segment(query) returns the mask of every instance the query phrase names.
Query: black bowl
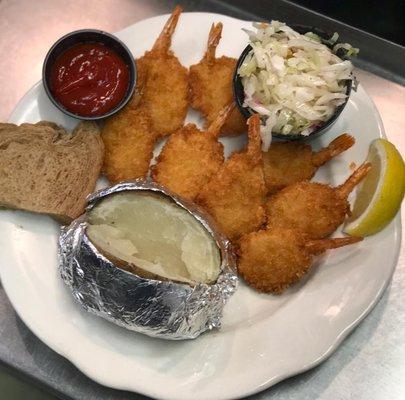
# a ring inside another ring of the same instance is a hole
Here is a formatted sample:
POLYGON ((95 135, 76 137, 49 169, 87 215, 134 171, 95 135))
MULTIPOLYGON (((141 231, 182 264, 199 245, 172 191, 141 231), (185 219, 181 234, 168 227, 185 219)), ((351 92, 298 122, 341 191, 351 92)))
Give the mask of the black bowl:
MULTIPOLYGON (((345 82, 346 88, 346 93, 347 97, 345 102, 336 108, 335 113, 322 125, 306 136, 298 134, 289 135, 285 135, 273 133, 272 136, 276 141, 291 141, 312 139, 321 135, 324 133, 334 124, 345 107, 348 101, 352 88, 352 80, 348 80, 345 82)), ((256 112, 249 107, 244 107, 243 105, 245 96, 242 81, 237 72, 239 68, 252 48, 249 44, 243 51, 239 58, 234 72, 233 81, 233 87, 234 97, 238 107, 244 117, 248 118, 256 112)), ((330 48, 334 47, 327 42, 333 35, 315 27, 300 25, 288 25, 299 33, 304 34, 311 31, 321 37, 322 42, 330 48)), ((345 59, 345 53, 343 50, 338 56, 345 59)))
POLYGON ((99 120, 111 116, 123 108, 130 99, 135 89, 137 74, 136 65, 133 57, 130 51, 124 43, 114 36, 104 31, 89 29, 84 29, 69 33, 61 38, 51 47, 46 56, 43 64, 42 77, 44 88, 49 98, 54 105, 64 113, 71 117, 86 120, 99 120), (56 59, 67 49, 79 43, 101 43, 113 50, 121 57, 129 69, 129 85, 124 97, 116 106, 104 114, 97 116, 83 116, 73 113, 68 110, 56 100, 50 88, 50 77, 51 68, 56 59))

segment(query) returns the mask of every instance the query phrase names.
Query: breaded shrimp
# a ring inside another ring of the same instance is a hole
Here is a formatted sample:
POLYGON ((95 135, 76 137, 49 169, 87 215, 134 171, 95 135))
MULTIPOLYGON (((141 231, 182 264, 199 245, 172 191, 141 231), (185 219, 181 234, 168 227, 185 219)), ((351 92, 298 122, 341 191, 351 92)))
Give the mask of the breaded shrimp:
MULTIPOLYGON (((189 74, 191 93, 191 106, 202 113, 206 119, 206 126, 209 126, 216 118, 219 112, 226 106, 234 102, 233 98, 232 79, 237 60, 229 57, 223 56, 219 58, 215 58, 216 49, 221 38, 222 28, 222 23, 217 23, 212 25, 209 35, 206 53, 200 62, 190 67, 189 74)), ((230 114, 221 130, 221 134, 226 135, 235 135, 246 131, 246 121, 237 108, 234 108, 230 114)))
POLYGON ((318 168, 325 163, 349 148, 355 143, 354 138, 348 134, 344 134, 339 136, 335 139, 326 147, 317 152, 313 152, 311 146, 307 144, 291 142, 283 143, 272 143, 268 151, 263 153, 263 161, 266 186, 268 194, 272 194, 291 184, 302 181, 309 180, 314 176, 318 168))
POLYGON ((111 183, 139 178, 145 178, 148 172, 150 161, 153 155, 154 145, 158 137, 171 133, 182 126, 187 112, 188 100, 188 82, 187 71, 169 49, 171 44, 171 38, 181 12, 181 7, 176 7, 152 49, 137 61, 137 83, 135 92, 132 98, 125 108, 118 114, 108 118, 102 131, 102 137, 105 145, 106 153, 103 169, 111 183))
POLYGON ((182 127, 186 117, 189 100, 188 70, 180 64, 178 59, 170 49, 172 37, 182 10, 181 6, 177 6, 166 23, 160 35, 156 41, 152 49, 148 51, 140 58, 136 62, 138 69, 144 74, 141 78, 145 81, 139 94, 142 96, 142 102, 148 111, 153 131, 160 137, 169 135, 182 127))
POLYGON ((239 240, 238 257, 238 272, 248 284, 259 291, 267 293, 281 293, 284 289, 300 280, 311 268, 313 255, 319 254, 327 250, 344 246, 358 242, 363 239, 358 237, 351 237, 332 239, 309 240, 306 236, 297 230, 282 228, 273 228, 247 234, 239 240))
POLYGON ((335 188, 328 185, 311 182, 299 182, 285 188, 268 199, 266 206, 268 227, 287 228, 293 228, 298 229, 307 234, 309 238, 314 239, 326 237, 336 230, 338 226, 342 224, 346 216, 350 211, 349 204, 347 199, 349 194, 354 188, 366 175, 372 166, 368 163, 364 163, 350 176, 344 184, 335 188))
POLYGON ((102 131, 102 139, 105 145, 104 172, 111 183, 116 183, 123 180, 132 180, 138 178, 145 178, 148 173, 150 161, 152 157, 156 136, 153 134, 147 114, 144 113, 142 109, 133 109, 128 107, 122 111, 107 120, 102 131))
POLYGON ((210 126, 206 132, 199 130, 195 124, 189 124, 179 130, 170 136, 157 159, 156 165, 152 167, 152 179, 158 183, 166 187, 176 194, 188 200, 192 201, 202 188, 219 169, 224 161, 223 150, 223 146, 218 140, 218 136, 221 128, 225 120, 231 111, 232 107, 228 106, 222 111, 210 126))
POLYGON ((245 234, 260 228, 265 223, 265 214, 263 206, 265 195, 265 188, 262 164, 262 158, 260 132, 260 122, 258 114, 248 119, 248 133, 249 141, 246 150, 232 154, 220 169, 202 189, 195 201, 204 208, 215 220, 219 228, 229 239, 234 240, 245 234))

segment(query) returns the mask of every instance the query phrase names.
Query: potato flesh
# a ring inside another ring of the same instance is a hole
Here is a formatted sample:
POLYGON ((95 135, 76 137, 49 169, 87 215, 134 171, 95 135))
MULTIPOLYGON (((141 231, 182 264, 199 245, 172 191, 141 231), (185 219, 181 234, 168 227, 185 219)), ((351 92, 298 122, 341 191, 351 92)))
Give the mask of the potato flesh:
POLYGON ((169 280, 191 283, 213 283, 217 278, 220 271, 220 255, 218 247, 212 237, 197 219, 185 210, 164 196, 151 193, 127 192, 110 195, 102 200, 89 212, 87 234, 96 247, 116 258, 124 261, 150 273, 169 280))

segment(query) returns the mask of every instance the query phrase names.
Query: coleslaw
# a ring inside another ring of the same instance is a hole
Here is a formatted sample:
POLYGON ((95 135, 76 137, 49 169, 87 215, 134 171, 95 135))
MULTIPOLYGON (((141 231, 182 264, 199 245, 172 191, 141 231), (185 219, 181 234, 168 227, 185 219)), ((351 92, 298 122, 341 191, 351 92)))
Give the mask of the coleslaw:
POLYGON ((252 23, 256 31, 245 30, 249 37, 252 48, 237 71, 241 78, 244 89, 245 97, 244 105, 259 113, 265 121, 262 131, 263 149, 267 150, 271 142, 272 133, 284 135, 298 134, 307 136, 332 117, 337 107, 346 101, 346 90, 345 81, 353 79, 353 66, 350 61, 341 59, 334 53, 343 48, 347 55, 357 54, 358 50, 346 43, 342 44, 335 44, 339 37, 335 33, 326 43, 316 33, 309 32, 303 35, 295 31, 284 23, 275 20, 270 23, 252 23), (325 43, 334 46, 331 50, 325 43))

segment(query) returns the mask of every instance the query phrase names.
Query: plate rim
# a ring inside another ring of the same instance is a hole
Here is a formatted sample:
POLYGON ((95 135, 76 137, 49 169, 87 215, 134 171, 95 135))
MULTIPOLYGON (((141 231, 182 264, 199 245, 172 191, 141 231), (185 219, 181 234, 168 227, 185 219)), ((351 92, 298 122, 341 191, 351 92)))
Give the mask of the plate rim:
MULTIPOLYGON (((339 332, 335 337, 333 342, 326 351, 312 361, 303 365, 287 373, 284 373, 274 376, 261 384, 234 396, 223 396, 220 392, 215 398, 218 400, 233 399, 237 399, 257 393, 266 389, 286 379, 309 370, 320 364, 327 359, 333 354, 343 341, 365 318, 374 308, 378 303, 387 288, 390 284, 397 265, 401 248, 402 236, 402 232, 401 213, 399 212, 392 223, 394 223, 393 244, 396 244, 395 251, 393 255, 394 264, 389 277, 366 307, 358 317, 339 332)), ((85 375, 92 380, 99 384, 119 390, 127 390, 133 392, 135 389, 129 385, 126 386, 119 383, 113 383, 118 380, 108 376, 94 373, 76 356, 75 352, 69 352, 67 348, 60 344, 55 343, 49 344, 42 339, 42 330, 36 327, 29 318, 22 318, 23 313, 20 309, 19 305, 15 306, 9 294, 8 285, 2 282, 3 288, 15 311, 19 317, 34 334, 37 338, 54 351, 69 361, 85 375)), ((371 105, 377 121, 380 133, 380 137, 386 138, 385 132, 381 117, 373 101, 360 83, 357 90, 364 92, 371 105)), ((30 88, 16 104, 7 121, 12 120, 16 111, 26 99, 30 93, 40 88, 42 81, 40 80, 30 88)), ((119 37, 121 33, 140 23, 150 22, 155 19, 162 19, 166 18, 171 14, 162 14, 138 21, 115 33, 119 37)), ((173 397, 163 397, 151 387, 149 385, 145 390, 137 389, 137 393, 163 400, 173 397)), ((185 12, 181 15, 192 14, 199 14, 212 17, 247 22, 244 20, 216 13, 194 12, 185 12)), ((181 395, 174 398, 177 399, 186 399, 181 395)), ((50 335, 44 334, 45 338, 50 335)), ((0 269, 0 280, 2 274, 0 269)))

